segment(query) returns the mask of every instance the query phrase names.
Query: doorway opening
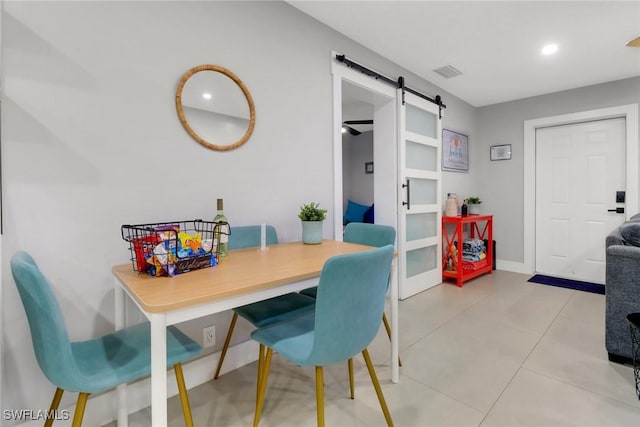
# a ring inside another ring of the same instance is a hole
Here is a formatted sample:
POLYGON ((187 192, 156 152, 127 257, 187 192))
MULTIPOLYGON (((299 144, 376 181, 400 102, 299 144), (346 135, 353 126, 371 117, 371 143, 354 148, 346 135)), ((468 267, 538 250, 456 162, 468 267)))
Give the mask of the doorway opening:
POLYGON ((349 68, 333 63, 332 70, 334 78, 334 124, 334 170, 334 239, 342 241, 344 217, 349 199, 367 206, 374 206, 374 223, 392 226, 397 229, 396 162, 396 129, 395 88, 349 68), (370 121, 374 122, 370 124, 348 124, 352 128, 361 133, 353 136, 349 131, 342 133, 342 123, 346 121, 370 121))
POLYGON ((342 86, 342 183, 343 197, 342 204, 344 213, 343 220, 343 225, 349 222, 375 222, 374 185, 375 164, 374 159, 374 126, 373 122, 374 106, 370 101, 371 93, 362 87, 343 81, 342 86))

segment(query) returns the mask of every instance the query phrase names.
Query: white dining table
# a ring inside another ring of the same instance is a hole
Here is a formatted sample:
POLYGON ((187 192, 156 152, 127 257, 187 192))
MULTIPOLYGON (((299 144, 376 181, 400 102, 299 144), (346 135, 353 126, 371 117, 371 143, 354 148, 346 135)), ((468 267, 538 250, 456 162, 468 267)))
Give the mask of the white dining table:
MULTIPOLYGON (((116 330, 126 327, 126 296, 130 298, 150 322, 151 336, 151 406, 153 427, 163 427, 167 425, 167 385, 166 326, 225 311, 240 306, 317 285, 322 268, 327 259, 333 256, 373 249, 368 246, 326 239, 321 244, 310 245, 299 242, 282 243, 271 245, 265 250, 250 248, 231 251, 217 266, 188 272, 171 277, 155 277, 135 272, 130 263, 114 266, 112 270, 115 277, 115 316, 116 330)), ((390 358, 392 383, 399 383, 398 350, 398 288, 394 261, 389 292, 390 302, 390 320, 392 335, 390 358)), ((126 427, 128 423, 126 384, 118 387, 118 427, 126 427)))

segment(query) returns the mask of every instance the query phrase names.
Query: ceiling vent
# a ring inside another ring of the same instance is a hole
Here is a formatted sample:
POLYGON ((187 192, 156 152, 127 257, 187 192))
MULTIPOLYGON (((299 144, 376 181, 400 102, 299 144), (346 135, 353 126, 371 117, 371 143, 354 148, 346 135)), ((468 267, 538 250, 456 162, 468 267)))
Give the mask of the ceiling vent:
POLYGON ((449 65, 433 70, 434 72, 447 79, 452 78, 458 76, 462 74, 459 70, 454 67, 450 65, 449 65))

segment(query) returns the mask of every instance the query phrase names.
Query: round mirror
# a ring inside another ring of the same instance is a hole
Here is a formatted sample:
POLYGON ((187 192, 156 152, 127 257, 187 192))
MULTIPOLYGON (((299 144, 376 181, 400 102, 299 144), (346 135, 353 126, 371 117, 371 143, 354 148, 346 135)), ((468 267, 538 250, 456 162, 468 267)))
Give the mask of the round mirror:
POLYGON ((176 95, 176 106, 179 118, 182 124, 187 131, 196 141, 209 148, 222 151, 234 149, 245 143, 251 135, 255 124, 255 110, 252 98, 245 84, 232 72, 222 67, 215 65, 201 65, 191 69, 184 74, 179 83, 176 95))

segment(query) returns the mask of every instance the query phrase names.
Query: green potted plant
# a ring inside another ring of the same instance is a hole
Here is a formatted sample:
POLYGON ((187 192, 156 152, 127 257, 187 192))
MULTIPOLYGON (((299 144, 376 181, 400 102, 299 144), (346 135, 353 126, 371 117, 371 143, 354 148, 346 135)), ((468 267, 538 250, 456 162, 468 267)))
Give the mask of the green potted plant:
POLYGON ((475 197, 471 197, 467 198, 467 200, 468 210, 469 214, 479 214, 480 212, 479 206, 482 202, 480 198, 473 196, 475 197))
POLYGON ((312 202, 301 206, 298 216, 302 222, 302 239, 304 244, 318 244, 322 243, 322 239, 323 233, 322 228, 323 222, 326 218, 327 210, 319 208, 319 203, 312 202))

